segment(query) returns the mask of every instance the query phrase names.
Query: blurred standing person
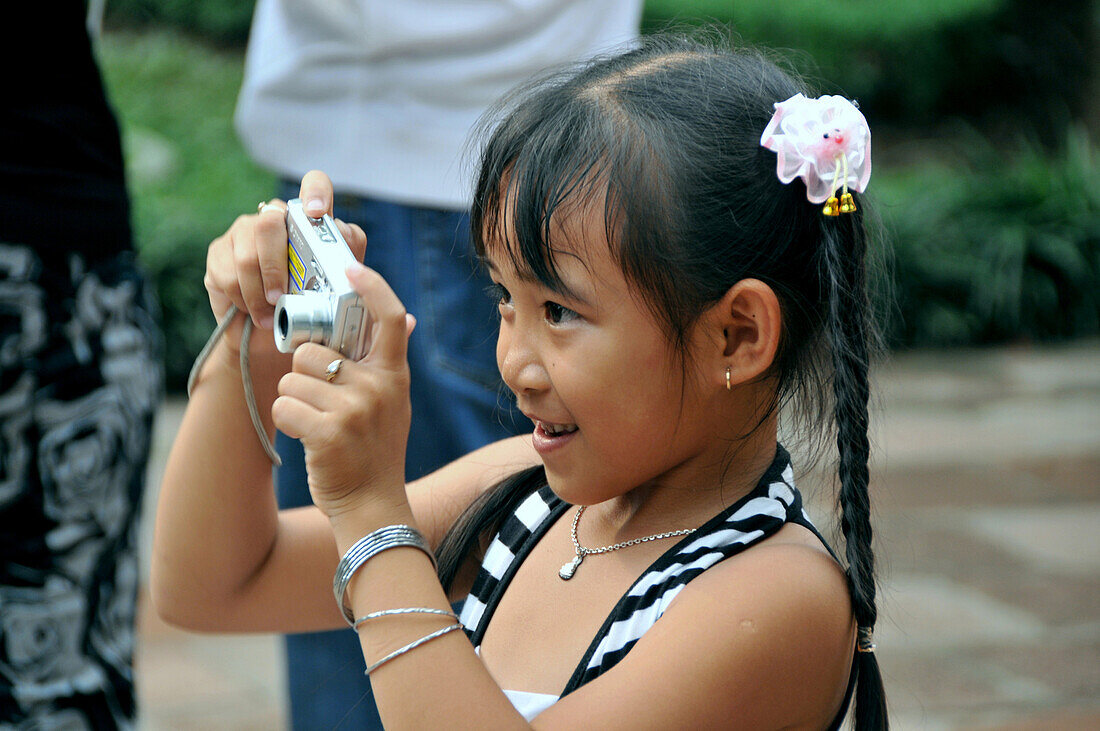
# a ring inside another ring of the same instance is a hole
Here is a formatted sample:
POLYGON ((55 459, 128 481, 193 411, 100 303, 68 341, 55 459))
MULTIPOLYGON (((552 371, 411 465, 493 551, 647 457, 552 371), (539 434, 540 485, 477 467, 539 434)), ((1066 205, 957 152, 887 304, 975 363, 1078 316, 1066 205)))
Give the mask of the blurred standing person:
POLYGON ((0 728, 132 728, 135 712, 132 666, 136 593, 138 584, 137 531, 153 415, 162 395, 161 343, 149 290, 135 262, 118 127, 105 96, 88 32, 89 18, 84 2, 43 6, 12 6, 5 17, 12 27, 47 27, 49 36, 40 40, 41 60, 9 43, 6 67, 32 69, 28 74, 15 74, 7 86, 0 126, 0 379, 0 728))
MULTIPOLYGON (((285 178, 280 197, 296 197, 301 175, 314 167, 327 171, 337 190, 353 192, 335 199, 335 216, 362 227, 369 238, 365 263, 382 274, 419 323, 409 346, 413 417, 406 462, 406 479, 413 480, 484 444, 531 427, 497 397, 501 381, 495 363, 496 305, 481 293, 491 282, 475 265, 468 229, 472 180, 462 164, 462 151, 472 127, 486 108, 536 72, 624 44, 638 35, 642 0, 531 0, 527 2, 418 0, 412 2, 259 0, 255 11, 236 119, 239 134, 255 159, 285 178)), ((295 728, 381 728, 354 637, 345 631, 287 637, 287 656, 292 722, 295 728)), ((275 476, 281 506, 311 505, 300 445, 280 433, 276 443, 284 463, 275 476)))

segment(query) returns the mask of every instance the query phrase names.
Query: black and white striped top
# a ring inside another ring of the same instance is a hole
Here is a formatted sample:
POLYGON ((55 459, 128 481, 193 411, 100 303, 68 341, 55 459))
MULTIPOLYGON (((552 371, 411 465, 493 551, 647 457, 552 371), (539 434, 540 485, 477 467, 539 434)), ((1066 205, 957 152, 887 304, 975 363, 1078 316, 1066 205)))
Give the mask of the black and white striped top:
MULTIPOLYGON (((713 565, 740 552, 772 534, 788 522, 803 525, 822 538, 803 510, 801 496, 795 488, 788 452, 780 445, 774 460, 755 489, 670 548, 643 573, 614 607, 585 653, 561 695, 565 695, 604 673, 625 657, 637 641, 656 622, 687 583, 713 565)), ((504 524, 488 548, 469 597, 465 601, 460 616, 475 647, 479 647, 492 615, 517 568, 558 517, 571 507, 544 486, 526 498, 504 524)))

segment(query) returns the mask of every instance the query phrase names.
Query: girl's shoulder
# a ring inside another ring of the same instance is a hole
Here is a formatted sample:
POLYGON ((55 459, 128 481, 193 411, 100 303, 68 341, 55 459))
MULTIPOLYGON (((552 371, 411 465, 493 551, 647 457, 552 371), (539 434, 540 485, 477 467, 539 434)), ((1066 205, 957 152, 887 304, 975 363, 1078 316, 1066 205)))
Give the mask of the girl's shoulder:
MULTIPOLYGON (((815 534, 800 524, 788 523, 770 537, 703 573, 679 594, 661 619, 695 635, 699 640, 709 636, 710 651, 725 665, 727 691, 742 700, 757 692, 763 700, 776 693, 792 692, 811 706, 833 711, 841 706, 847 688, 855 643, 855 624, 845 572, 815 534)), ((822 726, 833 719, 828 713, 822 726)), ((761 709, 774 704, 761 703, 761 709)))
POLYGON ((623 719, 645 717, 651 727, 729 727, 732 719, 743 728, 826 728, 844 705, 854 651, 855 629, 843 571, 810 530, 791 523, 766 540, 704 571, 684 586, 662 615, 614 668, 556 704, 545 714, 565 724, 583 719, 585 727, 627 728, 623 719))
POLYGON ((804 526, 789 521, 772 535, 731 558, 721 562, 689 584, 675 601, 687 603, 709 603, 719 598, 725 603, 743 610, 753 607, 769 611, 776 622, 794 614, 808 612, 814 616, 807 619, 824 629, 846 631, 852 620, 852 612, 846 576, 843 569, 817 535, 804 526))

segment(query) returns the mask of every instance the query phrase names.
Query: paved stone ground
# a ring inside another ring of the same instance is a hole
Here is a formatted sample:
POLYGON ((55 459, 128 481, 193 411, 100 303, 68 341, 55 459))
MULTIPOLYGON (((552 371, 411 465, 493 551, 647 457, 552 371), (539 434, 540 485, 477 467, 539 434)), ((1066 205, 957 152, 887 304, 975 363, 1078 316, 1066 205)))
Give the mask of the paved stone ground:
MULTIPOLYGON (((1062 347, 904 354, 878 370, 879 399, 872 422, 876 456, 873 480, 877 550, 882 567, 881 620, 875 635, 897 729, 1002 729, 1006 731, 1100 728, 1100 341, 1062 347)), ((197 636, 174 631, 143 610, 137 672, 145 729, 265 729, 285 726, 281 654, 271 636, 197 636)), ((169 401, 158 425, 149 499, 151 510, 163 461, 183 404, 169 401)), ((811 473, 801 484, 817 520, 829 529, 829 482, 811 473)))

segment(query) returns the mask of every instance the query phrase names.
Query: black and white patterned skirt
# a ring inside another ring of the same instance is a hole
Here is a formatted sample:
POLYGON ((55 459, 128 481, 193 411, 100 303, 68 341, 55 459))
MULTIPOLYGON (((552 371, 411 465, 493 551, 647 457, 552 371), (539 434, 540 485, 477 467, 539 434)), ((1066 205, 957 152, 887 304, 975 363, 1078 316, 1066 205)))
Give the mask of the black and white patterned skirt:
POLYGON ((161 341, 152 297, 130 251, 93 264, 79 255, 58 250, 41 257, 30 247, 0 243, 0 728, 124 728, 134 725, 132 664, 136 592, 138 587, 137 530, 153 417, 162 395, 161 341))

